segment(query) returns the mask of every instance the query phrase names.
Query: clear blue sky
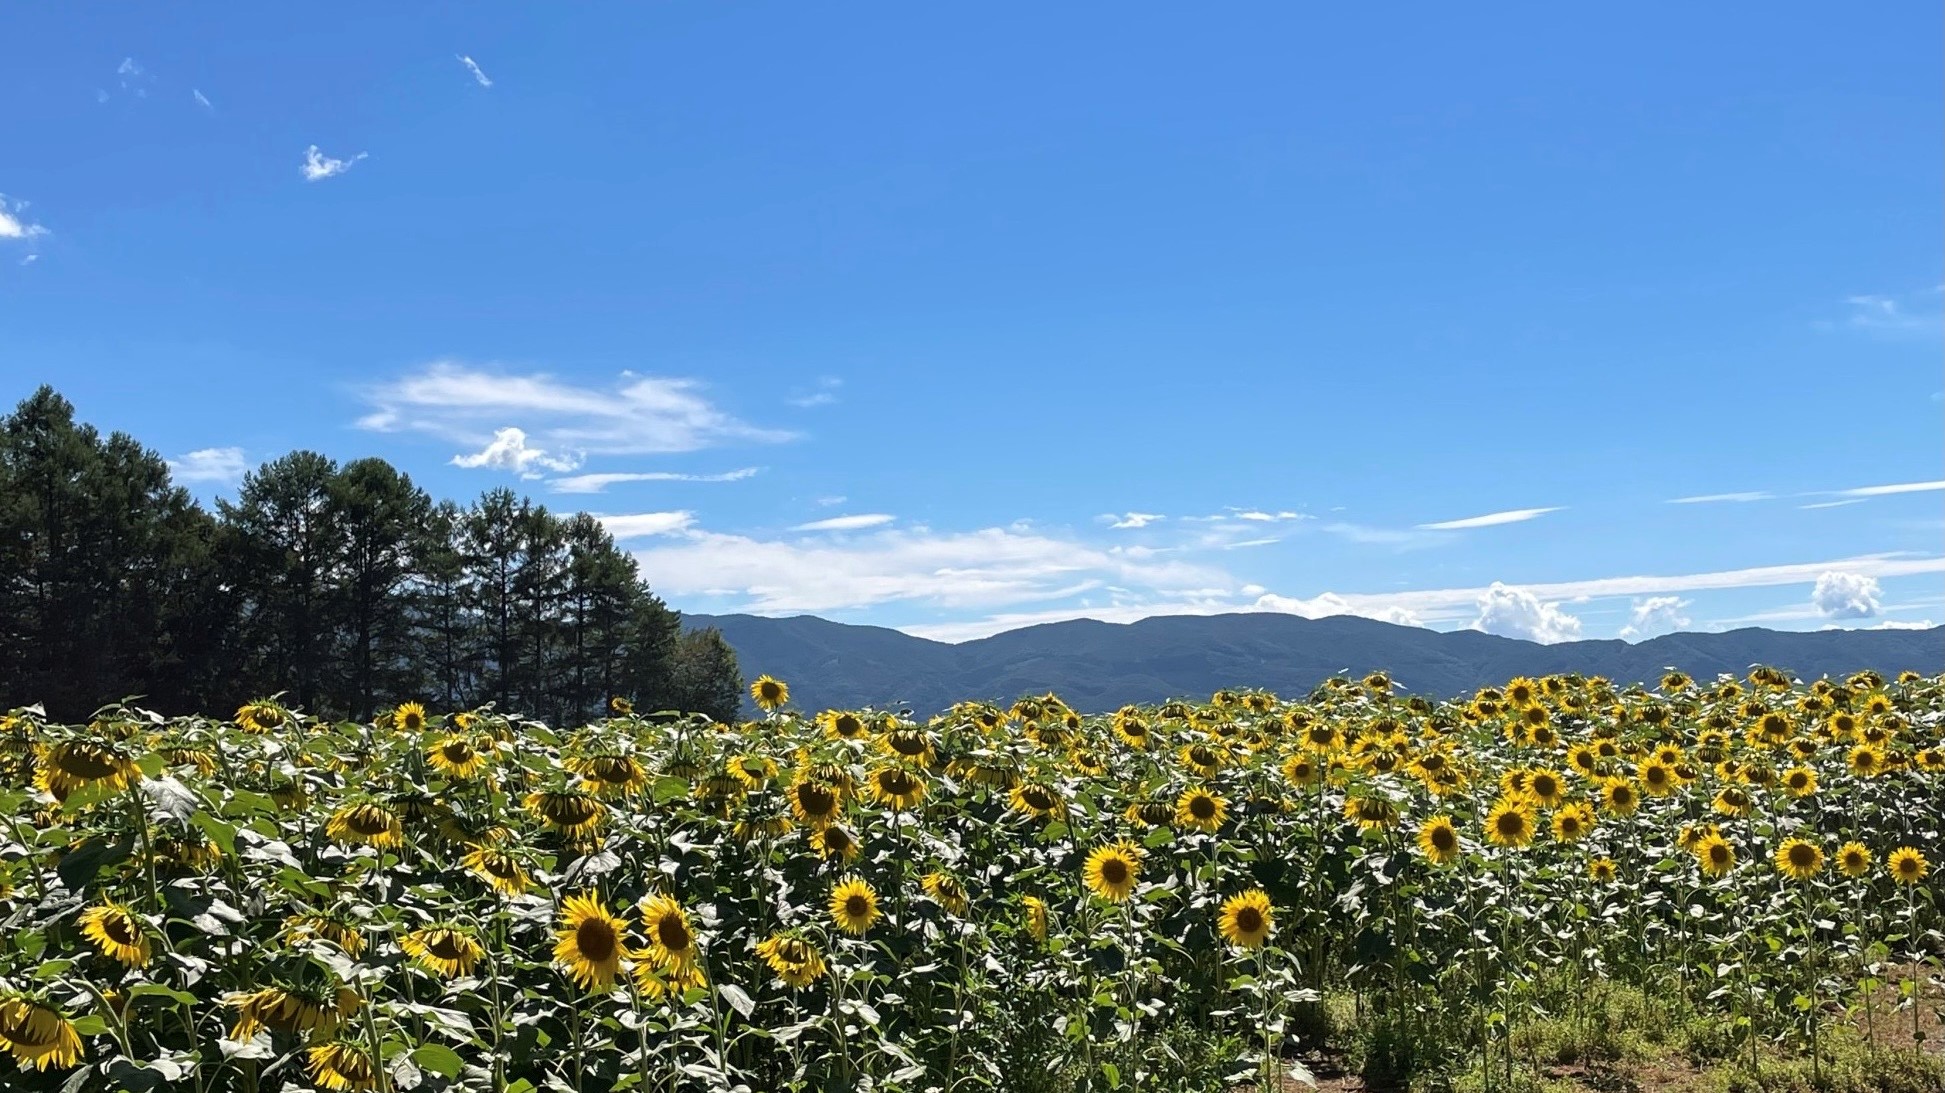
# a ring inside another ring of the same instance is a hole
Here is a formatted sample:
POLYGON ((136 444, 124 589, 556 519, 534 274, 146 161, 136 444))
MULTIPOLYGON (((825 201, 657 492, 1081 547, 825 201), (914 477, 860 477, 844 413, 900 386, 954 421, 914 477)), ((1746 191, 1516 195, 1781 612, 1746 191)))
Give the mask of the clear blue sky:
POLYGON ((1941 408, 1941 23, 1937 5, 1894 4, 1863 13, 1817 4, 1322 8, 1301 5, 493 4, 13 7, 0 79, 0 395, 52 382, 98 425, 128 430, 172 459, 200 497, 225 494, 244 468, 295 447, 390 458, 437 494, 462 498, 511 482, 552 506, 608 515, 661 593, 684 610, 809 612, 956 639, 1035 619, 1251 609, 1355 613, 1556 640, 1756 624, 1801 628, 1945 622, 1945 408, 1941 408))

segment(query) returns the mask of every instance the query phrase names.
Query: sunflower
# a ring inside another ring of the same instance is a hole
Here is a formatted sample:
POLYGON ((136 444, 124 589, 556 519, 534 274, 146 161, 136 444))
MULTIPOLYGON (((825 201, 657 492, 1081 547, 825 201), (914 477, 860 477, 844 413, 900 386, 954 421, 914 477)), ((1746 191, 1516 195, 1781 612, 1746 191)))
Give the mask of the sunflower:
POLYGON ((1502 798, 1489 812, 1485 822, 1486 835, 1489 842, 1502 847, 1515 848, 1526 846, 1532 841, 1535 830, 1535 821, 1524 800, 1517 798, 1502 798))
POLYGON ((576 790, 535 791, 524 798, 525 807, 543 821, 546 825, 567 835, 580 835, 592 832, 602 821, 606 813, 606 806, 589 794, 576 790))
POLYGON ((1186 745, 1181 749, 1180 756, 1182 763, 1202 777, 1213 777, 1233 757, 1221 747, 1199 742, 1195 742, 1186 745))
POLYGON ((59 798, 64 798, 72 791, 99 783, 111 792, 120 792, 142 779, 142 773, 132 757, 118 745, 84 740, 68 740, 44 749, 36 776, 36 785, 59 798))
POLYGON ((1836 855, 1837 868, 1846 876, 1853 878, 1864 876, 1869 872, 1872 862, 1871 851, 1861 843, 1852 840, 1840 847, 1836 855))
POLYGON ((1455 860, 1461 851, 1459 836, 1455 823, 1450 816, 1440 815, 1427 820, 1420 828, 1417 835, 1417 844, 1426 858, 1435 864, 1443 865, 1455 860))
POLYGON ((464 930, 448 925, 420 928, 405 934, 399 941, 399 948, 433 974, 448 979, 469 975, 476 963, 484 954, 481 944, 464 930))
POLYGON ((1273 910, 1269 897, 1262 889, 1254 889, 1228 898, 1222 905, 1219 927, 1222 935, 1230 944, 1247 949, 1259 948, 1270 935, 1273 924, 1273 910))
POLYGON ((1748 816, 1753 809, 1754 802, 1750 795, 1739 786, 1731 785, 1720 789, 1713 798, 1712 807, 1718 813, 1728 816, 1748 816))
POLYGON ((1118 737, 1132 748, 1145 750, 1152 741, 1153 737, 1146 723, 1133 708, 1129 707, 1118 713, 1113 722, 1113 730, 1118 737))
POLYGON ((1824 862, 1824 853, 1818 846, 1800 838, 1789 838, 1781 844, 1775 854, 1774 858, 1777 869, 1793 880, 1809 880, 1822 870, 1824 862))
POLYGON ((1052 819, 1063 810, 1064 803, 1060 794, 1043 783, 1021 783, 1013 788, 1009 796, 1011 806, 1017 811, 1041 820, 1052 819))
POLYGON ((1367 796, 1352 796, 1347 798, 1344 807, 1344 814, 1347 819, 1356 823, 1361 830, 1368 833, 1387 829, 1399 823, 1399 814, 1396 805, 1386 798, 1367 796))
POLYGON ((1561 775, 1555 771, 1547 769, 1539 769, 1531 772, 1526 780, 1526 793, 1536 803, 1547 808, 1557 807, 1564 801, 1565 785, 1561 775))
POLYGON ((1281 766, 1281 772, 1289 783, 1298 788, 1308 788, 1318 783, 1321 778, 1321 771, 1315 758, 1307 754, 1295 754, 1286 759, 1281 766))
POLYGON ((1174 819, 1175 811, 1174 804, 1164 797, 1153 797, 1141 800, 1132 801, 1123 812, 1130 823, 1142 828, 1156 828, 1169 826, 1174 819))
POLYGON ((477 776, 486 766, 485 757, 463 735, 448 735, 429 749, 426 754, 427 761, 447 777, 458 780, 467 780, 477 776))
POLYGON ((1637 777, 1644 792, 1653 796, 1665 796, 1674 792, 1678 784, 1678 779, 1671 764, 1662 761, 1657 755, 1642 762, 1637 766, 1637 777))
POLYGON ((626 717, 634 714, 634 707, 631 700, 622 696, 612 696, 609 700, 608 706, 611 716, 618 717, 626 717))
POLYGON ((855 713, 842 711, 824 711, 817 719, 827 736, 836 740, 847 740, 858 739, 866 735, 869 729, 864 719, 855 713))
POLYGON ((1785 771, 1779 783, 1790 796, 1798 798, 1808 797, 1817 793, 1818 783, 1816 773, 1808 767, 1796 766, 1785 771))
POLYGON ((776 711, 789 701, 789 688, 785 683, 766 674, 760 676, 750 687, 750 693, 754 702, 765 711, 776 711))
POLYGON ((1124 903, 1132 894, 1139 878, 1141 851, 1126 842, 1098 847, 1090 852, 1084 864, 1084 879, 1087 887, 1102 898, 1112 903, 1124 903))
POLYGON ((835 857, 845 862, 853 861, 861 854, 862 848, 855 835, 841 825, 834 824, 814 831, 809 836, 810 844, 825 858, 835 857))
POLYGON ((869 787, 875 799, 898 810, 911 810, 922 802, 926 794, 927 784, 923 777, 897 766, 887 766, 874 769, 868 776, 869 787))
POLYGON ((1883 772, 1885 768, 1885 757, 1883 752, 1869 744, 1859 744, 1851 750, 1848 756, 1848 764, 1852 773, 1860 777, 1873 777, 1883 772))
POLYGON ((950 913, 960 916, 967 915, 970 905, 969 897, 962 883, 950 875, 940 871, 932 871, 922 878, 923 890, 950 913))
POLYGON ((1598 757, 1594 748, 1583 743, 1568 749, 1568 765, 1585 776, 1593 776, 1598 768, 1598 757))
POLYGON ((643 927, 648 939, 648 955, 663 968, 682 972, 695 964, 699 956, 695 934, 681 905, 669 896, 659 895, 644 901, 641 906, 643 927))
POLYGON ((407 702, 394 709, 391 719, 394 727, 402 731, 413 733, 421 732, 426 724, 426 712, 421 704, 414 702, 407 702))
POLYGON ((813 829, 820 829, 833 823, 839 818, 843 802, 842 794, 836 787, 814 779, 800 777, 786 792, 792 812, 800 822, 813 829))
POLYGON ((1562 843, 1572 843, 1586 836, 1595 825, 1595 817, 1592 809, 1583 802, 1573 802, 1562 807, 1553 817, 1552 828, 1555 838, 1562 843))
POLYGON ((1703 837, 1693 851, 1702 870, 1710 876, 1723 876, 1735 866, 1736 856, 1734 848, 1721 834, 1712 832, 1703 837))
POLYGON ((1177 824, 1213 833, 1221 827, 1227 815, 1227 800, 1200 787, 1192 787, 1181 794, 1176 803, 1174 819, 1177 824))
POLYGON ((618 797, 645 789, 648 784, 648 772, 632 754, 606 753, 572 758, 566 761, 567 768, 580 776, 585 784, 592 786, 597 794, 606 797, 618 797))
POLYGON ((1036 942, 1045 944, 1049 931, 1049 909, 1045 900, 1036 896, 1028 895, 1022 897, 1022 904, 1025 911, 1026 929, 1036 942))
POLYGON ((781 981, 793 989, 801 989, 810 985, 826 973, 827 968, 822 955, 812 943, 798 935, 781 933, 772 935, 756 945, 756 951, 781 981))
POLYGON ((377 1089, 378 1071, 369 1054, 358 1044, 340 1041, 310 1047, 307 1054, 308 1064, 314 1083, 324 1090, 364 1091, 377 1089))
POLYGON ((1535 704, 1540 698, 1540 687, 1533 679, 1526 677, 1517 677, 1508 683, 1503 693, 1505 701, 1511 706, 1524 707, 1535 704))
POLYGON ((504 895, 511 896, 524 894, 530 886, 530 879, 518 860, 512 854, 486 847, 475 847, 462 860, 461 865, 484 880, 495 890, 504 895))
POLYGON ((369 845, 383 849, 395 848, 403 845, 403 829, 399 816, 385 807, 370 800, 345 804, 332 815, 326 826, 327 835, 344 843, 369 845))
POLYGON ((305 912, 290 916, 284 921, 283 940, 287 943, 296 943, 311 939, 318 939, 335 945, 347 955, 356 958, 366 949, 366 939, 359 928, 339 915, 315 912, 305 912))
POLYGON ((611 989, 624 959, 630 955, 625 944, 625 923, 611 914, 596 895, 589 892, 567 898, 562 908, 562 922, 554 949, 554 958, 566 966, 568 976, 586 989, 604 992, 611 989))
POLYGON ((44 1071, 50 1068, 68 1069, 78 1065, 84 1048, 78 1032, 64 1014, 48 1005, 25 997, 12 996, 0 998, 0 1048, 11 1052, 21 1069, 44 1071))
POLYGON ((1632 781, 1624 778, 1611 778, 1603 781, 1600 787, 1601 802, 1603 809, 1611 814, 1624 816, 1633 814, 1639 804, 1639 795, 1632 781))
POLYGON ((289 717, 277 704, 266 701, 256 701, 244 705, 237 710, 233 720, 244 732, 256 735, 267 734, 284 725, 289 717))
POLYGON ((1616 866, 1612 859, 1603 857, 1590 860, 1588 864, 1588 876, 1597 883, 1604 884, 1612 883, 1616 876, 1616 866))
POLYGON ((1719 832, 1714 824, 1684 824, 1679 831, 1676 844, 1682 849, 1692 854, 1696 852, 1704 840, 1719 832))
POLYGON ((1902 885, 1914 885, 1928 874, 1928 861, 1922 852, 1910 846, 1901 846, 1889 854, 1886 863, 1886 868, 1893 880, 1902 885))
POLYGON ((224 1004, 238 1011, 237 1019, 228 1036, 231 1040, 246 1041, 265 1029, 287 1033, 301 1033, 327 1037, 332 1036, 345 1019, 358 1012, 363 1003, 361 997, 348 987, 340 987, 328 994, 323 990, 272 986, 249 992, 232 992, 224 997, 224 1004))
POLYGON ((88 908, 80 915, 78 921, 84 936, 106 956, 132 968, 145 967, 151 958, 150 944, 142 921, 127 907, 118 903, 108 902, 88 908))
POLYGON ((835 925, 846 932, 861 937, 880 917, 876 891, 865 881, 854 874, 840 881, 833 889, 828 906, 829 913, 835 925))
POLYGON ((670 994, 680 995, 690 990, 699 989, 707 985, 703 969, 699 964, 679 969, 664 968, 651 961, 641 961, 634 965, 632 975, 637 986, 647 998, 654 1000, 670 994))

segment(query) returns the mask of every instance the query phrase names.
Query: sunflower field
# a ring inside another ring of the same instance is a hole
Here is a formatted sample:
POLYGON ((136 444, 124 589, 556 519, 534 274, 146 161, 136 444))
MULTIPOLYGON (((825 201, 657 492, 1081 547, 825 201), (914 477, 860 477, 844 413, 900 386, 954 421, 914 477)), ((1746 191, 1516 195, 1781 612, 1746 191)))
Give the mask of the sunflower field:
POLYGON ((25 708, 0 716, 0 1087, 9 1090, 452 1090, 485 1091, 1277 1089, 1309 1077, 1301 1060, 1352 1029, 1364 1073, 1427 1087, 1522 1088, 1542 1062, 1529 1029, 1598 1027, 1621 992, 1679 1010, 1708 1027, 1718 1060, 1754 1074, 1785 1059, 1821 1080, 1840 1040, 1935 1077, 1942 935, 1935 863, 1945 854, 1945 680, 1911 674, 1804 682, 1765 667, 1737 680, 1668 676, 1652 689, 1572 676, 1520 679, 1453 700, 1403 695, 1386 676, 1331 680, 1299 699, 1250 690, 1084 716, 1050 695, 919 719, 878 710, 795 712, 784 683, 764 676, 751 689, 762 716, 740 725, 634 711, 620 698, 600 723, 556 728, 490 708, 433 714, 411 702, 363 725, 318 719, 266 697, 225 718, 161 716, 124 704, 68 726, 25 708))

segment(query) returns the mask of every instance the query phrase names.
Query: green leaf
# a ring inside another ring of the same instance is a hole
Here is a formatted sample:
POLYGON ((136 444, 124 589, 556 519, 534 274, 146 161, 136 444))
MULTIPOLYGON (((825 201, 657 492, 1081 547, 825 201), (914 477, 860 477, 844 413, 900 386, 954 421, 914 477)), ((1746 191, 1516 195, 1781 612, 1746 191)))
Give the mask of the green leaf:
POLYGON ((188 819, 199 828, 228 856, 235 857, 236 826, 197 810, 188 819))
POLYGON ((102 1016, 95 1014, 88 1014, 73 1019, 71 1023, 76 1033, 84 1037, 105 1034, 108 1030, 108 1024, 102 1016))
POLYGON ((129 989, 129 997, 131 1001, 147 997, 164 997, 185 1006, 193 1006, 198 1002, 194 995, 156 983, 142 983, 129 989))
POLYGON ((457 1077, 463 1067, 463 1062, 460 1056, 452 1049, 443 1045, 430 1043, 419 1046, 412 1054, 412 1060, 425 1069, 435 1072, 450 1080, 457 1077))
POLYGON ((754 1002, 746 992, 734 984, 724 983, 718 985, 718 991, 724 999, 738 1014, 746 1019, 750 1017, 754 1010, 754 1002))
POLYGON ((1102 1074, 1110 1088, 1119 1088, 1121 1081, 1121 1077, 1118 1067, 1109 1062, 1103 1062, 1100 1067, 1102 1074))
POLYGON ((88 887, 102 868, 125 860, 131 852, 132 844, 129 840, 112 843, 98 836, 85 841, 80 848, 64 856, 55 870, 69 889, 78 892, 88 887))

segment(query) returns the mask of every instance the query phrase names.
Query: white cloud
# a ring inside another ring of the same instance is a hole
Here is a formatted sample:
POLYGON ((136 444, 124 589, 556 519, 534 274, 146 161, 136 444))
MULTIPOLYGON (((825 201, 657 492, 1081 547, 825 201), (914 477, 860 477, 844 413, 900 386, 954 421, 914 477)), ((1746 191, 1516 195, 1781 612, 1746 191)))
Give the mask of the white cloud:
POLYGON ((217 447, 191 451, 167 463, 172 475, 178 482, 203 482, 223 484, 234 484, 240 481, 248 469, 243 450, 239 447, 217 447))
POLYGON ((147 86, 152 80, 145 68, 131 57, 126 57, 116 69, 116 73, 121 88, 140 98, 147 97, 147 86))
POLYGON ((495 431, 492 439, 477 452, 453 456, 449 463, 464 468, 487 468, 512 471, 528 478, 539 478, 541 470, 560 472, 571 471, 579 465, 579 459, 569 455, 555 455, 543 448, 529 446, 526 433, 518 427, 505 427, 495 431))
POLYGON ((550 479, 548 484, 555 493, 594 494, 604 492, 608 486, 634 482, 682 482, 719 483, 745 480, 759 473, 760 468, 748 467, 729 472, 702 474, 673 472, 625 472, 595 473, 550 479))
POLYGON ((1830 618, 1871 618, 1881 614, 1881 588, 1878 580, 1870 576, 1848 571, 1828 571, 1817 576, 1810 598, 1811 605, 1823 615, 1830 618))
POLYGON ((1261 510, 1233 509, 1229 511, 1232 518, 1251 522, 1266 523, 1308 519, 1305 514, 1285 510, 1273 512, 1261 510))
POLYGON ((359 152, 347 160, 329 157, 322 154, 318 146, 313 144, 306 151, 305 160, 300 169, 305 179, 313 182, 334 177, 343 174, 358 162, 368 157, 366 152, 359 152))
POLYGON ((1416 525, 1417 530, 1456 530, 1486 527, 1527 521, 1552 512, 1560 511, 1560 507, 1542 507, 1502 511, 1466 518, 1416 525))
POLYGON ((600 515, 596 517, 615 540, 677 535, 692 529, 695 515, 688 511, 672 511, 613 515, 600 515))
POLYGON ((16 240, 29 241, 48 234, 46 227, 25 218, 24 211, 28 206, 26 202, 9 201, 5 194, 0 194, 0 240, 16 240))
POLYGON ((195 102, 204 109, 213 111, 213 105, 207 96, 198 89, 192 89, 192 95, 195 102))
POLYGON ((848 498, 843 495, 828 495, 817 498, 814 503, 819 507, 832 507, 843 504, 848 498))
POLYGON ((1100 517, 1104 521, 1109 522, 1109 527, 1116 529, 1137 529, 1146 527, 1153 523, 1166 519, 1165 515, 1136 512, 1129 512, 1121 515, 1109 514, 1100 517))
POLYGON ((1906 335, 1935 333, 1945 326, 1945 314, 1941 314, 1938 301, 1939 288, 1929 292, 1908 294, 1903 297, 1877 294, 1863 294, 1850 297, 1845 301, 1851 309, 1847 324, 1853 328, 1886 335, 1906 335))
POLYGON ((1494 582, 1477 600, 1478 615, 1470 625, 1471 629, 1506 637, 1518 638, 1548 644, 1579 639, 1581 631, 1581 620, 1560 610, 1558 604, 1544 601, 1530 590, 1494 582))
POLYGON ((467 69, 479 86, 490 89, 493 85, 493 81, 485 74, 477 63, 469 55, 455 55, 460 63, 467 69))
POLYGON ((1818 510, 1859 504, 1865 502, 1868 498, 1850 498, 1837 500, 1805 504, 1796 507, 1802 510, 1818 510))
MULTIPOLYGON (((1336 593, 1326 592, 1308 600, 1263 593, 1250 605, 1250 610, 1294 614, 1313 619, 1334 616, 1359 616, 1406 626, 1423 626, 1422 621, 1412 612, 1400 606, 1375 604, 1355 605, 1336 593)), ((1243 589, 1246 595, 1250 588, 1243 589)))
POLYGON ((814 389, 794 395, 787 400, 790 405, 802 408, 810 408, 833 404, 838 400, 837 392, 842 385, 842 380, 836 377, 826 376, 819 378, 814 389))
POLYGON ((796 531, 841 531, 860 530, 884 526, 895 522, 895 517, 888 514, 860 514, 838 516, 796 525, 790 529, 796 531))
POLYGON ((703 395, 701 385, 691 380, 622 373, 618 383, 605 387, 577 385, 543 373, 514 374, 491 371, 453 362, 437 362, 419 372, 368 390, 364 397, 376 408, 357 422, 360 427, 381 432, 415 430, 476 447, 489 441, 489 432, 512 420, 546 450, 598 454, 657 454, 692 451, 734 441, 775 442, 792 439, 795 434, 751 426, 717 408, 703 395))
POLYGON ((1840 497, 1865 498, 1920 492, 1932 492, 1945 490, 1945 480, 1934 480, 1859 487, 1834 492, 1840 497))
POLYGON ((1631 609, 1629 622, 1621 629, 1618 636, 1624 641, 1638 641, 1689 628, 1692 620, 1681 612, 1692 602, 1671 595, 1634 599, 1631 609))
POLYGON ((1873 630, 1924 630, 1933 628, 1935 624, 1929 619, 1922 620, 1884 620, 1863 629, 1873 630))
POLYGON ((1673 504, 1736 503, 1748 503, 1772 499, 1774 495, 1766 491, 1745 491, 1691 496, 1672 499, 1666 503, 1673 504))

